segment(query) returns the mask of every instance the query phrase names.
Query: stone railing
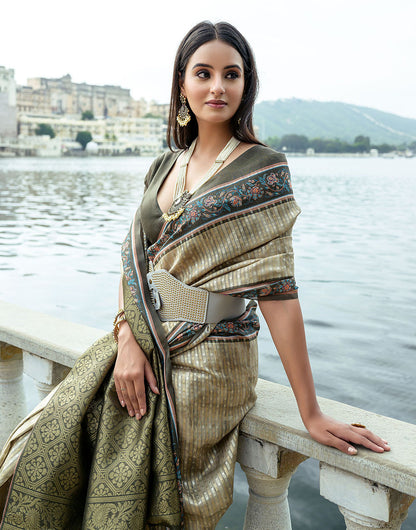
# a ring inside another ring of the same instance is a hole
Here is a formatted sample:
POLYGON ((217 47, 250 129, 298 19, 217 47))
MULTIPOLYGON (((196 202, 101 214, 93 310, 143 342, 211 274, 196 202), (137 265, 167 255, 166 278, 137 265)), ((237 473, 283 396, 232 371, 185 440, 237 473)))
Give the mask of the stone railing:
MULTIPOLYGON (((416 426, 326 399, 319 400, 324 412, 348 423, 355 422, 363 423, 389 441, 392 451, 380 455, 361 448, 356 456, 349 456, 318 443, 311 439, 301 422, 293 395, 289 388, 259 379, 257 387, 258 401, 242 422, 238 458, 249 482, 249 496, 244 529, 291 529, 287 494, 290 478, 300 463, 310 457, 320 461, 320 493, 327 499, 337 504, 345 519, 347 529, 353 530, 373 528, 399 529, 416 494, 416 426)), ((65 321, 0 301, 0 386, 9 385, 21 376, 23 370, 33 378, 41 397, 47 394, 66 374, 79 356, 94 340, 103 335, 104 331, 65 321)), ((6 416, 2 414, 1 426, 3 430, 6 416)))

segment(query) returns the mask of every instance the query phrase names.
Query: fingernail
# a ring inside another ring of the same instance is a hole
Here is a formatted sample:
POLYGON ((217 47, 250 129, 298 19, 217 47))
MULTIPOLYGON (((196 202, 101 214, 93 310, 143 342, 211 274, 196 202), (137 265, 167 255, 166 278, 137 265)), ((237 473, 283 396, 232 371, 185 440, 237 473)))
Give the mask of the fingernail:
POLYGON ((122 400, 121 399, 120 403, 123 408, 125 406, 125 402, 122 400))
POLYGON ((131 417, 135 415, 134 414, 133 410, 129 410, 129 414, 131 417))
POLYGON ((145 413, 145 409, 143 408, 141 410, 140 408, 140 413, 141 413, 143 417, 145 413))
POLYGON ((158 388, 156 386, 154 392, 154 393, 159 394, 160 394, 160 392, 158 388))
POLYGON ((136 419, 139 420, 141 419, 141 417, 140 413, 136 413, 136 419))
POLYGON ((382 439, 383 443, 388 444, 388 442, 386 440, 382 439))
POLYGON ((357 453, 357 449, 356 449, 353 447, 349 447, 348 449, 348 453, 351 454, 355 454, 357 453))

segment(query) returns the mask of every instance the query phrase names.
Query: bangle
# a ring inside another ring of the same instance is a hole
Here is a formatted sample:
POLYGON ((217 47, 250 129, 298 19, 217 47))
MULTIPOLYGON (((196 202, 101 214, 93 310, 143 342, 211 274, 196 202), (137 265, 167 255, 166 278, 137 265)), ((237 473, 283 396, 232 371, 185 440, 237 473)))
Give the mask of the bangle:
POLYGON ((118 341, 119 329, 122 322, 127 320, 126 318, 124 309, 120 309, 117 313, 114 319, 113 324, 113 336, 116 343, 118 343, 118 341))

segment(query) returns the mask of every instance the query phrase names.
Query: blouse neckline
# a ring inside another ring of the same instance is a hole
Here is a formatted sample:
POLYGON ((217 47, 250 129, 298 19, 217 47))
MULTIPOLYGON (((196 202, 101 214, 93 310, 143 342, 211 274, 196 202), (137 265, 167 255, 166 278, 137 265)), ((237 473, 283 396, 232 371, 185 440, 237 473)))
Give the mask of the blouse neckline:
MULTIPOLYGON (((208 186, 217 180, 218 176, 234 165, 235 162, 240 161, 243 156, 247 153, 260 144, 253 144, 251 147, 242 153, 236 158, 216 173, 215 176, 205 183, 196 191, 195 196, 193 196, 191 200, 197 197, 203 192, 216 185, 208 186)), ((174 156, 172 162, 168 166, 163 178, 159 180, 154 196, 155 205, 162 218, 164 212, 162 210, 159 204, 158 198, 158 194, 162 186, 173 167, 183 150, 176 153, 174 153, 178 155, 174 156)))

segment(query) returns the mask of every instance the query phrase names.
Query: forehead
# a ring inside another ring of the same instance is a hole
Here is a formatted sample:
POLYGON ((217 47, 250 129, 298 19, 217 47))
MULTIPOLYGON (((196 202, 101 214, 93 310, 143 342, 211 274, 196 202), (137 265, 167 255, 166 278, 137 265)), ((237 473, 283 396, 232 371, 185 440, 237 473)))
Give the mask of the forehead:
POLYGON ((220 40, 213 40, 201 45, 190 58, 186 69, 191 68, 197 63, 209 64, 215 68, 222 68, 234 64, 238 64, 243 70, 243 61, 241 56, 237 50, 232 46, 220 40))

